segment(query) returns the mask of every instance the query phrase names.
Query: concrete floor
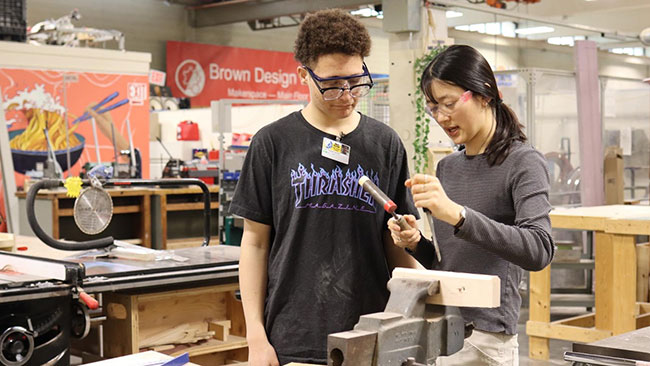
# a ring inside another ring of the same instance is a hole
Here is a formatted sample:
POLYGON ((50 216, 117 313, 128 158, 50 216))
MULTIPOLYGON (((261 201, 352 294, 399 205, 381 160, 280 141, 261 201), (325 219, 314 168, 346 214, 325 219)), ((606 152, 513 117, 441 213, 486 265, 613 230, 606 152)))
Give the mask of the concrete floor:
MULTIPOLYGON (((520 318, 518 325, 518 339, 520 350, 519 352, 520 358, 519 366, 537 366, 560 365, 571 365, 571 363, 564 360, 563 356, 565 351, 570 351, 572 347, 572 342, 557 340, 550 340, 550 344, 549 349, 550 359, 546 361, 533 360, 528 357, 529 348, 528 347, 528 338, 525 331, 525 323, 528 319, 528 309, 521 309, 520 318)), ((559 308, 553 307, 551 316, 552 320, 560 319, 587 313, 585 308, 575 308, 571 307, 563 308, 559 308)))

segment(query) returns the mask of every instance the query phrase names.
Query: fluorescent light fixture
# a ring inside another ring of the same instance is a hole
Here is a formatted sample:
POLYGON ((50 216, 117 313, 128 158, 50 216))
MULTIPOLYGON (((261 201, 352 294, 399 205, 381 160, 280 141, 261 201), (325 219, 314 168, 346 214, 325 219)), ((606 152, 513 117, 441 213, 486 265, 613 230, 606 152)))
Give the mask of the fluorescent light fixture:
POLYGON ((539 27, 522 28, 516 29, 515 32, 516 33, 520 35, 529 35, 546 33, 550 33, 555 31, 555 29, 551 27, 545 26, 537 26, 539 27))
MULTIPOLYGON (((355 15, 363 17, 379 17, 380 13, 379 13, 374 9, 368 7, 364 8, 363 8, 349 12, 353 15, 355 15)), ((383 14, 381 14, 382 16, 383 18, 383 14)))
POLYGON ((453 18, 462 17, 463 15, 463 13, 461 12, 451 10, 447 10, 449 11, 446 11, 446 18, 453 18))

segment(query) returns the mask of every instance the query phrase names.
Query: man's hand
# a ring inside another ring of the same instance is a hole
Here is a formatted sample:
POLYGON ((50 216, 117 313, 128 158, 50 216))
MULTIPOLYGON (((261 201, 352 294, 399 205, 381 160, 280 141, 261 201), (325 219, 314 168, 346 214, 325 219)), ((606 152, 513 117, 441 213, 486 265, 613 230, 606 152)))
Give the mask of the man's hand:
POLYGON ((394 218, 389 219, 388 223, 388 227, 391 233, 391 236, 395 244, 396 245, 402 248, 407 248, 410 250, 415 251, 417 245, 421 238, 421 234, 417 227, 416 218, 412 215, 405 215, 403 216, 411 228, 407 230, 402 230, 394 218))
POLYGON ((249 350, 248 359, 248 366, 280 366, 276 353, 274 349, 270 343, 266 340, 261 340, 255 341, 250 339, 248 345, 249 350))

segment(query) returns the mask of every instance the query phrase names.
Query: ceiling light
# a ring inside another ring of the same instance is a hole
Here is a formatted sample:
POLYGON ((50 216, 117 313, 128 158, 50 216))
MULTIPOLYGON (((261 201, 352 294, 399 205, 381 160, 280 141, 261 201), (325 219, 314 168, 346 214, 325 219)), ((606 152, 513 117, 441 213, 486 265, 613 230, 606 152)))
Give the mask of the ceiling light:
POLYGON ((521 28, 517 29, 516 28, 515 33, 522 35, 530 35, 535 34, 550 33, 555 31, 555 29, 551 27, 545 26, 537 26, 539 27, 521 28))
POLYGON ((447 10, 449 11, 446 11, 446 18, 453 18, 462 17, 463 15, 463 13, 461 12, 451 10, 447 10))
POLYGON ((363 17, 376 17, 380 14, 375 9, 369 8, 365 7, 367 8, 363 8, 349 12, 353 15, 355 15, 363 17))

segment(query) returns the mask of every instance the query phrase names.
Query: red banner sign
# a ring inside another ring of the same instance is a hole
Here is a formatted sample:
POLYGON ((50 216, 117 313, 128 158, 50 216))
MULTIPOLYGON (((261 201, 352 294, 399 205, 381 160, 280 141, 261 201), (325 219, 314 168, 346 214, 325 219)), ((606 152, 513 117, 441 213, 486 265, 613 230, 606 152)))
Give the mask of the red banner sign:
POLYGON ((192 106, 209 106, 211 100, 228 99, 296 100, 308 100, 308 88, 300 83, 296 70, 299 65, 294 59, 292 53, 240 48, 183 42, 167 41, 167 67, 168 83, 174 96, 190 97, 192 106))

